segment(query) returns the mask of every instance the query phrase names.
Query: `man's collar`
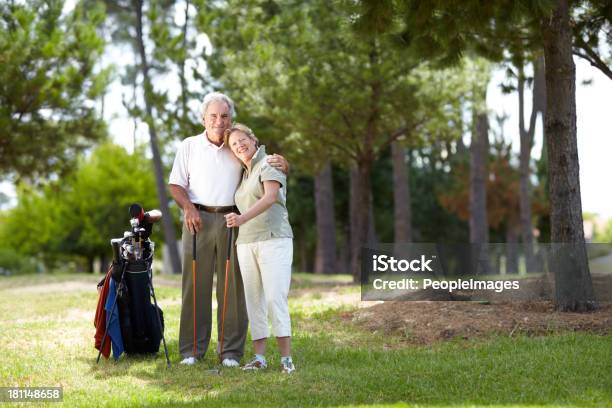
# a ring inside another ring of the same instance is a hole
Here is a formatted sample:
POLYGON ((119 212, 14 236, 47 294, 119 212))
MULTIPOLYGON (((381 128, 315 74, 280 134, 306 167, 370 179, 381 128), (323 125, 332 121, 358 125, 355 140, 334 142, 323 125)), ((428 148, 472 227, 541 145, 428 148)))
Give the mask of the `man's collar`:
POLYGON ((202 134, 205 145, 209 147, 213 147, 216 149, 220 149, 224 147, 224 143, 218 146, 209 139, 208 136, 206 129, 202 134))

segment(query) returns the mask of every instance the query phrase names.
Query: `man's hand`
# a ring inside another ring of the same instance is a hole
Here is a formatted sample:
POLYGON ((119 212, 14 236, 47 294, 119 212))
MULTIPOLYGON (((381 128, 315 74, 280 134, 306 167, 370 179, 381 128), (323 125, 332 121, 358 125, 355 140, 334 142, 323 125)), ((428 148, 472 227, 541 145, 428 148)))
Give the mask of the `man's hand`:
POLYGON ((267 162, 272 166, 278 169, 287 175, 289 171, 289 164, 287 160, 282 156, 277 154, 272 154, 274 155, 269 155, 268 159, 267 157, 267 162))
POLYGON ((179 205, 184 210, 184 223, 188 230, 193 234, 197 233, 202 228, 202 223, 199 212, 191 202, 185 189, 181 186, 173 184, 169 184, 169 189, 172 196, 179 205))
POLYGON ((232 212, 233 213, 225 214, 226 224, 228 228, 234 227, 238 227, 244 223, 244 220, 242 216, 232 212))
POLYGON ((184 221, 185 225, 189 230, 193 234, 197 233, 201 228, 202 226, 201 218, 198 210, 192 205, 188 206, 184 210, 184 221))

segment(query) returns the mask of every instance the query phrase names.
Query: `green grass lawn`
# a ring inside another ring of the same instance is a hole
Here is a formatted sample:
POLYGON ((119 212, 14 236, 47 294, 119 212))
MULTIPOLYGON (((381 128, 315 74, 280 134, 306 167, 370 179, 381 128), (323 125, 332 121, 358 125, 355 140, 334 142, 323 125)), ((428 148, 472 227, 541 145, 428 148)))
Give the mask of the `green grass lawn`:
MULTIPOLYGON (((119 362, 103 361, 96 366, 97 351, 93 346, 93 317, 97 300, 95 285, 100 276, 72 275, 0 277, 0 386, 63 386, 65 406, 205 406, 261 405, 266 406, 429 405, 443 406, 462 405, 499 405, 612 406, 612 336, 577 334, 543 337, 496 338, 476 341, 457 340, 430 346, 412 346, 398 338, 368 333, 339 316, 354 307, 355 302, 330 301, 330 290, 340 298, 358 299, 358 292, 345 277, 333 277, 334 282, 296 273, 296 287, 290 300, 294 332, 294 360, 298 369, 291 377, 280 374, 275 344, 270 344, 270 368, 264 372, 247 373, 234 369, 223 369, 218 376, 206 372, 217 364, 211 348, 204 362, 192 367, 179 366, 178 323, 180 307, 180 290, 177 277, 160 278, 155 290, 165 315, 166 331, 172 367, 167 369, 162 351, 157 358, 121 358, 119 362)), ((247 354, 253 353, 249 343, 247 354)))

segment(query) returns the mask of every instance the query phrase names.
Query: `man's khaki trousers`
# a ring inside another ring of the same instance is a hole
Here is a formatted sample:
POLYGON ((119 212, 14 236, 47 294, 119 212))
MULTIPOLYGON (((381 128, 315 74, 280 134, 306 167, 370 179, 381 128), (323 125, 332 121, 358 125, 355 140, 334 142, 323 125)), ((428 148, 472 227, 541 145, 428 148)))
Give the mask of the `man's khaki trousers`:
MULTIPOLYGON (((227 253, 227 242, 229 230, 226 226, 224 214, 200 211, 202 227, 197 234, 196 251, 196 285, 193 287, 192 268, 193 236, 183 223, 182 238, 183 259, 182 278, 182 304, 179 337, 179 351, 184 358, 191 357, 201 358, 205 355, 211 338, 212 318, 212 295, 213 277, 216 270, 217 326, 217 338, 220 339, 225 277, 225 268, 227 253), (196 351, 194 356, 194 320, 195 324, 196 351), (195 309, 193 300, 195 294, 195 309)), ((235 240, 239 229, 233 228, 232 247, 228 283, 224 333, 224 341, 222 359, 232 358, 238 361, 243 357, 248 325, 248 320, 242 279, 236 259, 235 240)))

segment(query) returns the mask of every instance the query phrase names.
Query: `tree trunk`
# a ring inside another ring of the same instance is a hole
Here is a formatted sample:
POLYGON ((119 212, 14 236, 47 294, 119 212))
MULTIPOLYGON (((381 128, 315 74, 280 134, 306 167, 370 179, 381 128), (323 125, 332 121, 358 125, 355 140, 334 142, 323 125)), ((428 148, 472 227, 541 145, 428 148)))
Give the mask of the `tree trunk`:
POLYGON ((488 141, 488 121, 486 112, 474 113, 474 125, 472 135, 472 139, 470 147, 470 186, 469 205, 470 213, 469 217, 470 237, 470 243, 472 244, 471 265, 471 272, 478 274, 487 274, 489 270, 488 243, 488 226, 486 200, 486 185, 488 177, 487 167, 489 142, 488 141))
POLYGON ((351 189, 356 194, 351 196, 351 208, 355 210, 351 215, 351 219, 354 224, 354 233, 351 237, 351 266, 354 282, 367 282, 367 269, 362 272, 361 263, 361 250, 367 239, 369 230, 373 239, 375 240, 375 234, 371 188, 371 172, 376 155, 374 151, 374 141, 379 131, 378 126, 380 119, 380 101, 383 96, 383 87, 378 75, 379 57, 378 48, 376 41, 372 41, 369 55, 372 80, 369 84, 370 92, 370 108, 367 114, 364 139, 357 150, 356 170, 352 172, 351 189))
POLYGON ((334 203, 334 195, 331 165, 327 162, 320 173, 316 176, 314 182, 316 213, 317 237, 317 250, 315 265, 315 273, 322 273, 327 274, 336 272, 336 245, 335 226, 334 203))
POLYGON ((531 151, 533 146, 536 121, 538 113, 543 113, 545 100, 542 96, 545 89, 542 57, 538 57, 534 62, 534 77, 532 99, 532 109, 528 128, 525 128, 524 109, 524 96, 525 80, 523 71, 523 67, 518 67, 518 79, 519 119, 520 148, 519 163, 520 185, 519 195, 521 236, 526 260, 526 268, 528 272, 534 271, 533 232, 531 205, 531 192, 530 173, 531 151))
POLYGON ((144 90, 144 99, 147 116, 146 121, 149 127, 150 139, 150 145, 152 152, 157 191, 160 204, 160 209, 163 215, 162 220, 165 242, 168 247, 171 260, 172 269, 175 274, 181 274, 181 264, 176 243, 176 234, 168 204, 168 197, 166 189, 166 182, 164 177, 155 124, 153 120, 151 95, 152 91, 152 86, 149 75, 149 69, 143 36, 143 0, 133 0, 132 4, 136 12, 137 44, 141 62, 141 72, 143 76, 144 90))
POLYGON ((506 227, 506 245, 505 256, 506 254, 505 273, 508 274, 516 274, 518 271, 518 252, 517 247, 518 241, 517 226, 510 222, 506 227))
POLYGON ((368 245, 376 245, 379 241, 376 230, 374 211, 374 205, 373 198, 371 190, 369 194, 368 207, 368 223, 367 236, 366 241, 368 245))
POLYGON ((583 228, 580 188, 576 125, 575 68, 572 56, 572 30, 570 24, 568 0, 558 0, 552 15, 542 20, 542 32, 544 41, 547 100, 546 120, 545 122, 549 171, 549 192, 551 204, 551 239, 553 247, 551 264, 555 275, 555 306, 560 311, 585 311, 597 308, 587 258, 583 228))
POLYGON ((352 165, 349 171, 349 180, 350 184, 349 191, 349 247, 348 256, 349 260, 348 265, 351 274, 355 275, 353 261, 353 253, 360 250, 360 246, 357 242, 358 228, 358 208, 359 187, 358 178, 359 178, 357 165, 352 165))
POLYGON ((184 17, 185 19, 182 29, 182 50, 184 53, 180 61, 179 78, 181 86, 181 96, 180 94, 181 102, 181 119, 186 123, 188 119, 187 92, 188 94, 187 82, 185 73, 186 69, 186 59, 188 43, 187 39, 189 23, 189 16, 190 0, 186 0, 184 17))
POLYGON ((369 226, 369 205, 371 185, 370 177, 371 169, 371 160, 365 159, 361 159, 359 165, 351 168, 351 212, 350 216, 351 220, 351 271, 353 275, 354 282, 359 282, 367 277, 361 276, 361 250, 367 239, 369 226))
POLYGON ((486 185, 488 177, 487 169, 488 153, 488 121, 486 113, 480 113, 476 115, 476 121, 470 148, 470 191, 469 200, 470 216, 469 220, 470 232, 470 243, 488 243, 488 228, 486 198, 486 185))
POLYGON ((412 238, 411 223, 411 202, 409 180, 409 170, 406 161, 406 149, 397 142, 391 144, 392 153, 393 173, 394 203, 394 239, 395 243, 400 243, 411 242, 412 238))
POLYGON ((535 58, 534 63, 534 77, 533 100, 533 105, 537 107, 537 111, 541 113, 542 117, 543 125, 545 121, 547 100, 546 95, 546 85, 545 62, 544 55, 540 55, 535 58))
POLYGON ((349 263, 350 259, 350 239, 347 238, 351 235, 346 227, 346 235, 347 239, 344 240, 339 249, 336 265, 336 270, 339 273, 350 273, 349 263))
POLYGON ((107 272, 109 266, 108 262, 107 255, 106 253, 101 253, 100 256, 100 260, 99 273, 104 274, 107 272))

